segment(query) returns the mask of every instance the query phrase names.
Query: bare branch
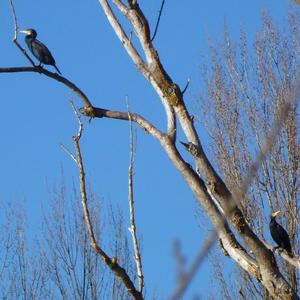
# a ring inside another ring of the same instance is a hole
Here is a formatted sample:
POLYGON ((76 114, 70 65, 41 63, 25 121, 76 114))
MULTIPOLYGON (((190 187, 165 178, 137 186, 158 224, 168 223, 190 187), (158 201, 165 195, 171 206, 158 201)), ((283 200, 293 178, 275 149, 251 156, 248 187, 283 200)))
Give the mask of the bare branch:
POLYGON ((160 64, 158 56, 150 41, 149 32, 149 25, 145 17, 139 7, 136 1, 129 3, 131 8, 131 9, 124 8, 124 5, 121 5, 120 1, 114 1, 115 5, 119 8, 121 13, 126 17, 131 24, 138 38, 145 53, 147 64, 143 61, 141 57, 128 38, 123 28, 117 19, 110 6, 106 0, 99 0, 100 5, 101 5, 108 20, 128 54, 142 75, 151 83, 158 94, 166 111, 167 121, 167 128, 168 134, 174 141, 176 138, 176 120, 173 107, 170 104, 166 96, 167 92, 170 87, 174 90, 170 79, 163 69, 162 65, 160 64), (167 82, 163 82, 167 79, 167 82))
POLYGON ((131 233, 134 251, 134 257, 137 270, 139 291, 141 294, 143 289, 144 283, 144 278, 142 270, 142 264, 139 246, 137 236, 135 220, 135 209, 134 205, 133 186, 133 173, 134 151, 133 139, 132 126, 132 122, 131 117, 129 111, 129 105, 127 100, 127 106, 129 122, 129 131, 130 153, 130 160, 128 174, 128 197, 129 203, 130 223, 129 231, 131 233))
POLYGON ((0 67, 0 73, 5 73, 26 72, 34 72, 46 75, 46 76, 64 84, 65 85, 75 93, 81 100, 85 108, 89 109, 91 114, 92 110, 92 105, 87 96, 73 83, 64 77, 56 73, 51 72, 45 69, 40 66, 36 66, 32 67, 0 67))
POLYGON ((187 82, 183 90, 182 91, 183 96, 189 86, 190 82, 190 78, 188 78, 187 82))
POLYGON ((170 300, 177 300, 182 299, 182 296, 185 291, 190 283, 197 272, 202 261, 206 258, 207 254, 213 245, 215 241, 217 236, 215 231, 214 230, 206 240, 204 244, 200 249, 188 271, 183 274, 182 275, 171 297, 170 296, 170 300))
POLYGON ((181 252, 181 244, 180 240, 175 240, 173 243, 173 255, 175 259, 176 265, 176 274, 179 282, 180 279, 181 281, 181 277, 184 276, 185 276, 185 268, 186 258, 181 252))
MULTIPOLYGON (((72 100, 70 100, 70 104, 73 111, 76 117, 77 121, 79 125, 78 135, 77 133, 79 140, 82 132, 82 122, 81 122, 79 114, 72 100)), ((76 164, 79 168, 79 164, 76 158, 75 157, 67 147, 62 144, 60 144, 61 148, 66 152, 66 154, 70 156, 71 158, 76 164)))
POLYGON ((126 14, 128 12, 128 8, 121 2, 123 1, 117 0, 113 0, 114 5, 116 5, 116 7, 123 13, 121 14, 126 14))
POLYGON ((62 144, 60 144, 60 147, 64 150, 67 155, 71 157, 71 158, 76 164, 78 167, 78 163, 75 157, 67 147, 62 144))
MULTIPOLYGON (((285 101, 279 108, 278 118, 275 122, 272 128, 271 134, 265 137, 265 142, 261 150, 257 156, 255 161, 251 165, 247 174, 241 186, 235 191, 234 190, 230 200, 225 206, 220 203, 221 209, 226 216, 230 216, 239 203, 240 199, 244 198, 248 188, 251 182, 257 173, 258 170, 262 163, 265 159, 267 155, 270 151, 277 137, 278 136, 283 125, 288 116, 289 110, 291 107, 291 103, 285 101)), ((189 152, 194 156, 200 155, 197 150, 192 144, 188 144, 182 143, 189 152)), ((291 101, 295 100, 294 96, 291 101)), ((213 193, 210 194, 213 196, 213 193)))
MULTIPOLYGON (((177 150, 171 139, 168 138, 142 117, 137 114, 129 113, 132 121, 137 123, 142 128, 148 132, 159 141, 167 153, 172 162, 180 172, 191 187, 193 192, 201 199, 205 200, 203 204, 206 210, 208 211, 214 225, 217 229, 219 237, 221 238, 224 246, 233 259, 237 261, 246 271, 253 270, 252 274, 257 277, 258 271, 254 261, 243 249, 234 238, 234 237, 227 225, 224 228, 224 219, 218 210, 210 199, 210 197, 207 193, 206 188, 195 172, 191 170, 189 166, 184 161, 177 150), (194 174, 190 177, 190 172, 194 174), (235 247, 231 247, 234 243, 235 247), (217 224, 223 224, 221 226, 217 224)), ((124 120, 129 121, 128 113, 112 111, 98 108, 94 108, 95 117, 101 118, 103 117, 124 120)), ((84 108, 79 111, 85 115, 89 116, 89 113, 84 108)))
MULTIPOLYGON (((150 73, 142 59, 128 38, 124 30, 118 21, 110 6, 106 0, 99 0, 100 3, 103 8, 105 14, 110 23, 118 37, 124 46, 127 52, 132 59, 136 66, 141 72, 141 73, 145 75, 143 76, 150 77, 150 73)), ((122 11, 125 15, 127 12, 127 8, 126 10, 122 10, 122 11)), ((116 4, 120 3, 120 1, 116 1, 116 4)))
MULTIPOLYGON (((291 106, 290 102, 285 102, 279 109, 279 116, 274 125, 271 134, 268 136, 266 138, 265 144, 255 160, 251 166, 242 185, 233 195, 230 202, 225 206, 225 211, 223 208, 214 197, 214 195, 208 190, 212 198, 217 205, 221 210, 223 214, 223 222, 226 222, 225 216, 229 217, 238 205, 240 199, 244 197, 249 186, 252 180, 256 174, 262 162, 265 158, 268 153, 271 149, 288 115, 289 110, 291 106)), ((175 292, 172 299, 179 299, 184 290, 189 282, 186 277, 179 282, 175 292)), ((215 229, 210 238, 204 246, 201 252, 204 251, 202 255, 206 255, 210 249, 213 245, 217 237, 216 231, 219 229, 215 227, 215 229)), ((185 146, 186 150, 194 156, 198 156, 197 149, 191 144, 181 143, 185 146)), ((287 255, 285 255, 285 259, 295 266, 299 266, 299 260, 293 259, 287 255)), ((200 266, 201 260, 196 259, 197 265, 192 265, 198 268, 200 266)), ((195 272, 193 272, 189 278, 191 281, 192 276, 195 272)), ((217 227, 223 226, 220 222, 217 227)), ((296 97, 292 97, 292 101, 295 100, 296 97)), ((265 245, 266 246, 265 242, 259 241, 265 245)), ((269 249, 271 247, 266 247, 269 249)))
POLYGON ((36 66, 35 65, 33 61, 30 57, 17 41, 18 30, 17 18, 15 9, 14 4, 12 0, 9 0, 9 1, 13 16, 14 28, 14 34, 13 41, 14 43, 17 47, 22 53, 32 66, 36 66))
POLYGON ((295 255, 295 256, 292 257, 286 250, 279 248, 275 248, 270 244, 264 241, 263 242, 264 244, 266 248, 267 248, 273 252, 280 256, 290 264, 299 269, 300 269, 300 257, 295 255))
POLYGON ((278 110, 278 117, 273 126, 270 135, 265 137, 265 142, 261 150, 256 159, 252 164, 244 180, 242 186, 238 190, 234 191, 232 200, 233 199, 236 204, 244 197, 249 186, 251 182, 257 173, 258 170, 273 146, 275 141, 279 134, 282 127, 288 116, 291 107, 291 103, 295 101, 297 97, 293 96, 290 102, 286 102, 281 105, 278 110))
MULTIPOLYGON (((248 271, 253 270, 253 275, 257 274, 254 260, 247 254, 234 238, 234 237, 227 226, 224 227, 224 220, 222 216, 214 205, 210 198, 204 185, 195 172, 190 169, 190 168, 184 161, 180 155, 171 139, 162 133, 151 124, 138 114, 121 112, 107 110, 99 108, 94 108, 94 116, 100 118, 104 117, 129 121, 129 114, 132 121, 136 123, 147 132, 159 141, 167 153, 173 163, 183 176, 189 185, 192 186, 192 191, 202 199, 206 199, 203 204, 206 210, 208 211, 214 225, 217 228, 219 236, 222 240, 224 246, 234 260, 238 261, 243 268, 248 271), (191 171, 193 172, 191 178, 189 175, 191 171), (222 227, 217 225, 222 223, 222 227), (235 247, 231 247, 234 243, 235 247)), ((84 115, 89 116, 89 111, 84 108, 79 111, 84 115)))
POLYGON ((129 121, 129 115, 130 115, 131 121, 136 123, 143 129, 154 137, 159 140, 164 138, 165 136, 166 135, 159 130, 152 124, 144 118, 138 114, 129 112, 128 116, 128 112, 125 112, 113 111, 105 109, 93 107, 93 109, 92 114, 89 109, 85 108, 81 108, 80 111, 83 115, 90 117, 101 118, 107 118, 123 120, 129 121))
POLYGON ((83 128, 83 125, 81 121, 79 113, 74 104, 73 100, 70 100, 70 104, 76 117, 77 121, 79 125, 79 128, 77 136, 79 140, 81 137, 82 132, 83 128))
POLYGON ((162 0, 161 6, 160 8, 158 17, 155 28, 154 33, 151 39, 151 42, 153 42, 153 40, 154 40, 157 33, 160 21, 160 20, 164 6, 165 2, 165 0, 162 0))
POLYGON ((13 41, 14 43, 17 47, 22 53, 29 62, 33 67, 38 67, 36 66, 35 66, 34 62, 27 53, 24 48, 23 49, 19 43, 18 43, 17 39, 14 39, 13 41))
POLYGON ((14 28, 14 36, 13 40, 16 40, 17 38, 18 27, 16 13, 14 5, 13 0, 9 0, 9 1, 11 8, 13 16, 14 28))
POLYGON ((77 135, 73 136, 73 142, 77 157, 76 161, 78 166, 79 172, 80 190, 82 207, 84 216, 90 239, 90 243, 93 250, 101 257, 104 264, 108 266, 115 275, 118 280, 123 283, 128 291, 134 299, 138 300, 142 300, 143 298, 142 294, 136 289, 133 282, 132 282, 125 269, 122 268, 118 263, 116 258, 110 258, 104 251, 97 243, 95 236, 87 203, 87 196, 86 189, 85 174, 81 152, 79 142, 82 135, 83 129, 83 125, 77 112, 75 112, 76 117, 79 124, 77 135))

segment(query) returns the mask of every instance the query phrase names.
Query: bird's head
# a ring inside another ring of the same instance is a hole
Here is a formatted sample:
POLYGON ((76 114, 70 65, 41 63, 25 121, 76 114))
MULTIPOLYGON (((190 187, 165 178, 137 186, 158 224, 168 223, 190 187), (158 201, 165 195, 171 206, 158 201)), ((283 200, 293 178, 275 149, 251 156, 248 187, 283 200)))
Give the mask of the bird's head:
POLYGON ((271 213, 271 217, 274 218, 280 214, 281 212, 279 210, 271 213))
POLYGON ((30 36, 34 38, 36 38, 37 34, 37 32, 33 29, 26 29, 24 30, 20 30, 20 32, 26 34, 26 36, 30 36))

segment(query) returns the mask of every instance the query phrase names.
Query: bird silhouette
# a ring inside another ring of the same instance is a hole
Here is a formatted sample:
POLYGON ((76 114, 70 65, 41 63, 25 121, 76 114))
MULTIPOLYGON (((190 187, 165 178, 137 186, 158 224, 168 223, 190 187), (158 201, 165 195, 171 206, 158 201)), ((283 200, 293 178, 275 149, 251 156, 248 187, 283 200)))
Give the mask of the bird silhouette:
POLYGON ((279 224, 276 221, 276 217, 280 212, 281 211, 276 211, 271 214, 269 226, 271 235, 273 239, 277 244, 279 247, 284 249, 290 254, 292 254, 292 250, 290 241, 289 236, 285 229, 279 224))
POLYGON ((27 29, 19 31, 26 34, 25 39, 25 41, 29 49, 34 56, 39 60, 40 64, 52 65, 56 70, 59 74, 61 74, 60 70, 57 67, 54 59, 50 51, 49 50, 43 43, 36 39, 37 35, 37 32, 33 29, 27 29))

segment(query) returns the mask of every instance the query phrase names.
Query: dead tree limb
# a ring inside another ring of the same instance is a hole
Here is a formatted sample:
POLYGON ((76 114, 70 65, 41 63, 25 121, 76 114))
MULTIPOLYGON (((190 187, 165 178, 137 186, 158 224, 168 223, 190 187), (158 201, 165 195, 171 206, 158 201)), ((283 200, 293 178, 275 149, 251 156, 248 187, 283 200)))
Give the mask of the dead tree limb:
MULTIPOLYGON (((198 176, 182 158, 172 140, 167 138, 159 141, 174 165, 178 170, 189 186, 197 200, 201 203, 212 222, 217 227, 221 224, 220 219, 220 213, 214 205, 208 191, 218 200, 225 211, 228 204, 231 201, 232 195, 221 178, 217 173, 208 159, 202 147, 199 137, 184 101, 183 96, 177 84, 173 82, 170 77, 164 69, 157 52, 151 41, 148 21, 137 3, 135 5, 123 6, 120 11, 132 27, 144 53, 145 59, 146 72, 141 68, 141 72, 146 79, 150 82, 157 93, 163 105, 167 103, 177 117, 188 142, 194 145, 198 151, 195 161, 198 171, 204 179, 204 182, 198 176)), ((278 269, 272 253, 266 248, 262 242, 249 226, 240 209, 236 206, 228 220, 241 237, 249 252, 253 254, 257 262, 259 271, 257 278, 273 297, 280 297, 284 299, 291 299, 296 296, 278 269)), ((129 55, 140 70, 135 60, 128 48, 128 43, 124 41, 121 34, 124 30, 116 18, 107 0, 99 0, 107 18, 119 38, 122 42, 129 55)), ((220 238, 222 230, 219 229, 218 234, 220 238)), ((117 4, 118 0, 113 2, 119 8, 117 4)))
POLYGON ((161 6, 159 12, 155 28, 153 35, 151 39, 151 41, 152 43, 154 39, 155 39, 158 29, 160 22, 161 17, 165 2, 165 0, 162 0, 161 6))
POLYGON ((85 174, 81 151, 79 142, 82 136, 83 130, 83 124, 80 119, 80 117, 73 104, 72 105, 73 109, 77 119, 79 126, 77 134, 73 138, 73 142, 76 154, 76 161, 74 159, 75 156, 71 156, 72 160, 75 161, 79 171, 79 175, 80 189, 81 200, 85 221, 89 235, 90 239, 90 244, 93 250, 101 257, 103 262, 114 274, 119 281, 123 283, 127 290, 130 295, 135 299, 140 300, 144 299, 141 292, 136 289, 132 281, 124 268, 119 265, 116 258, 110 258, 97 242, 95 236, 93 227, 87 202, 88 202, 86 187, 85 174))
POLYGON ((66 86, 76 94, 81 100, 85 108, 90 111, 90 115, 92 115, 93 110, 92 105, 90 101, 83 91, 82 91, 73 83, 64 77, 56 73, 51 72, 39 66, 35 66, 31 67, 0 67, 0 73, 10 73, 29 72, 33 72, 42 74, 59 82, 60 82, 66 86))
POLYGON ((129 133, 130 155, 129 163, 128 178, 128 196, 129 204, 130 224, 129 231, 130 231, 132 238, 134 253, 134 258, 136 265, 138 280, 138 289, 141 294, 144 286, 144 278, 142 268, 142 263, 139 245, 137 235, 135 217, 134 195, 133 190, 133 185, 134 153, 133 134, 131 117, 129 111, 129 106, 127 101, 128 114, 129 120, 129 133))

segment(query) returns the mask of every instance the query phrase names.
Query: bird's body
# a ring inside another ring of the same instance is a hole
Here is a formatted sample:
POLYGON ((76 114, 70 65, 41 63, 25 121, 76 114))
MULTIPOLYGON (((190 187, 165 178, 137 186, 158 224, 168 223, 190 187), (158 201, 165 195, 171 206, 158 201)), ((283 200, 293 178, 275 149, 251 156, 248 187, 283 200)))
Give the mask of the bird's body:
POLYGON ((279 247, 284 249, 290 254, 292 254, 292 250, 288 234, 284 228, 281 225, 276 222, 276 217, 280 212, 278 211, 271 214, 271 216, 269 226, 271 235, 273 239, 277 244, 279 247))
POLYGON ((52 65, 57 71, 60 75, 61 73, 57 67, 54 59, 50 51, 49 50, 43 43, 36 39, 37 35, 37 32, 33 29, 27 29, 22 31, 20 31, 26 34, 25 39, 25 41, 29 49, 34 56, 39 60, 40 64, 52 65))

